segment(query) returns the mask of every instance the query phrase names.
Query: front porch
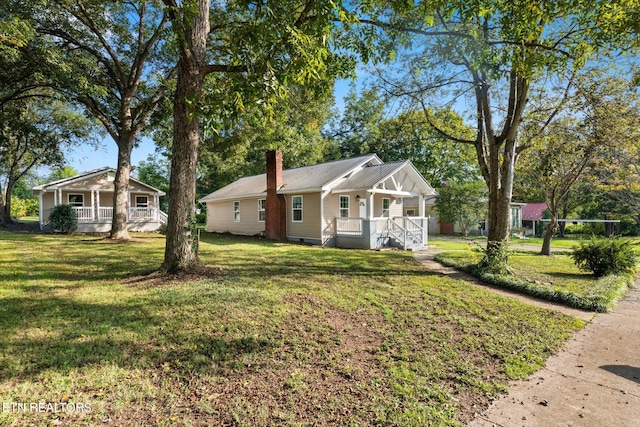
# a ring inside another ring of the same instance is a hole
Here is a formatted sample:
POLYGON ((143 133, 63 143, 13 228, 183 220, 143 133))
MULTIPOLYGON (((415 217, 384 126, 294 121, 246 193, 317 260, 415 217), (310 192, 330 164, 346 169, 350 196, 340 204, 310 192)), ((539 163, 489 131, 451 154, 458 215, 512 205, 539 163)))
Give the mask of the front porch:
MULTIPOLYGON (((77 232, 102 233, 111 231, 111 226, 113 218, 113 207, 72 207, 76 212, 78 220, 77 232)), ((127 222, 129 231, 144 232, 149 232, 156 231, 161 224, 166 224, 167 220, 167 215, 158 209, 154 208, 138 208, 132 207, 127 210, 127 222)))
POLYGON ((383 217, 381 218, 335 218, 335 243, 337 247, 363 249, 379 249, 385 247, 396 247, 406 250, 420 250, 426 248, 428 241, 427 227, 429 218, 419 217, 383 217))

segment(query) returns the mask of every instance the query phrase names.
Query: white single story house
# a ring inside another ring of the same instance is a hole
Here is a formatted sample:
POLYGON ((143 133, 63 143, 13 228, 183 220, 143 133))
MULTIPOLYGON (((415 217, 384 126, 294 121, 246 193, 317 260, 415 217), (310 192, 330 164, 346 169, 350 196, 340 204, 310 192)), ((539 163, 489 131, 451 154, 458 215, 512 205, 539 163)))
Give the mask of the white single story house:
POLYGON ((367 249, 374 249, 386 246, 395 246, 407 249, 421 249, 427 244, 426 219, 422 208, 412 217, 403 216, 402 198, 414 196, 421 200, 436 193, 410 161, 384 163, 374 154, 282 171, 282 154, 278 151, 269 151, 267 155, 267 173, 242 178, 208 195, 201 200, 207 207, 207 231, 243 235, 256 235, 263 234, 270 239, 312 243, 317 245, 367 249))
MULTIPOLYGON (((34 193, 38 195, 40 208, 39 215, 40 229, 46 229, 49 225, 48 219, 53 206, 65 204, 71 205, 77 213, 78 221, 78 232, 107 232, 111 230, 111 226, 113 214, 115 169, 106 167, 33 187, 34 193)), ((159 209, 159 197, 165 195, 165 193, 138 180, 130 178, 128 196, 127 223, 130 231, 156 231, 162 223, 166 223, 166 214, 159 209)))

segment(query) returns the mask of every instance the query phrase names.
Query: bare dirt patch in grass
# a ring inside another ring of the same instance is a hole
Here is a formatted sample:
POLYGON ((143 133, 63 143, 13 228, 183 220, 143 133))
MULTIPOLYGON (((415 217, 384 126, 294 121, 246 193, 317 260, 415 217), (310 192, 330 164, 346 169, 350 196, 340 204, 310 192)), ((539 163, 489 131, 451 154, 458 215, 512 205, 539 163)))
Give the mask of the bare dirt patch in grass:
POLYGON ((176 273, 169 273, 158 270, 154 270, 143 274, 130 277, 122 281, 123 284, 145 287, 154 287, 169 284, 186 284, 197 281, 204 280, 219 280, 226 275, 226 271, 220 268, 207 266, 199 264, 192 267, 186 270, 180 271, 176 273))

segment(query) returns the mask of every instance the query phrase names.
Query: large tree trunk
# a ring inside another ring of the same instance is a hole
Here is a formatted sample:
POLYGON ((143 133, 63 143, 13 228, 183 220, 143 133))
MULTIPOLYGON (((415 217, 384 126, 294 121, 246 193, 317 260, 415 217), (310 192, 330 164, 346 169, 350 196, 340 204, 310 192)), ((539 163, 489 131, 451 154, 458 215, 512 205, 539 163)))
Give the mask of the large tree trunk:
POLYGON ((198 262, 196 237, 192 225, 195 214, 196 180, 196 167, 198 154, 199 132, 199 115, 197 111, 197 101, 201 94, 203 88, 206 46, 206 39, 209 32, 209 0, 199 0, 197 13, 186 17, 182 20, 185 38, 181 41, 176 92, 174 103, 174 123, 168 218, 165 256, 162 269, 168 272, 174 272, 185 269, 198 262))
POLYGON ((131 154, 133 147, 133 138, 124 136, 118 144, 118 160, 113 201, 113 209, 112 226, 110 236, 111 239, 124 240, 129 240, 129 236, 127 219, 130 200, 129 199, 129 187, 131 168, 131 154))
POLYGON ((13 184, 9 181, 7 184, 4 194, 0 195, 0 224, 12 224, 13 222, 11 218, 11 195, 13 184))
POLYGON ((543 238, 543 242, 541 252, 542 255, 551 256, 551 242, 554 235, 558 228, 558 217, 557 212, 552 212, 552 216, 550 221, 547 227, 543 238))

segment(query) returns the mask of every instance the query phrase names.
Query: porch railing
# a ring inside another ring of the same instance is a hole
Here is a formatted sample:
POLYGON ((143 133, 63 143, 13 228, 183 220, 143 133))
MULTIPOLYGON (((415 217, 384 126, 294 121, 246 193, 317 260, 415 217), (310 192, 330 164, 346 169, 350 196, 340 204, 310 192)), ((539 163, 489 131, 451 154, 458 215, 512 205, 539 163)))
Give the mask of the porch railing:
POLYGON ((111 207, 99 207, 98 210, 98 221, 101 222, 111 222, 113 217, 113 208, 111 207))
MULTIPOLYGON (((93 222, 111 222, 113 217, 113 207, 73 207, 77 215, 78 222, 82 223, 93 222)), ((166 223, 166 214, 153 208, 129 208, 129 220, 158 220, 162 223, 166 223), (158 217, 155 216, 157 211, 158 217)))
POLYGON ((336 218, 336 234, 340 235, 355 236, 362 236, 363 232, 363 218, 336 218))
POLYGON ((73 209, 75 210, 77 217, 78 222, 91 222, 94 220, 94 216, 92 207, 80 207, 74 206, 73 209))
POLYGON ((159 216, 158 217, 160 223, 163 224, 167 224, 168 220, 168 215, 164 212, 160 210, 158 212, 159 216))
POLYGON ((144 208, 134 207, 129 209, 129 219, 142 219, 146 220, 155 219, 155 214, 156 210, 153 208, 144 208))

